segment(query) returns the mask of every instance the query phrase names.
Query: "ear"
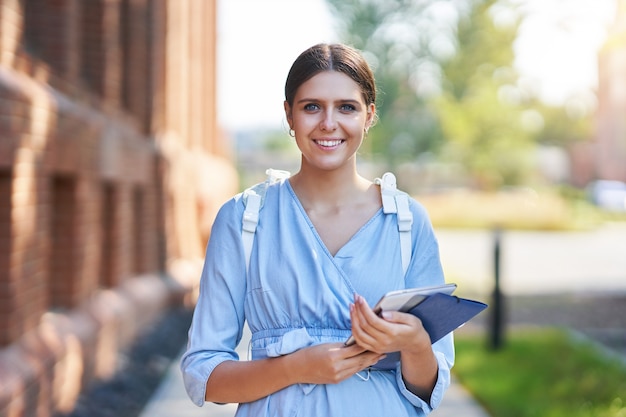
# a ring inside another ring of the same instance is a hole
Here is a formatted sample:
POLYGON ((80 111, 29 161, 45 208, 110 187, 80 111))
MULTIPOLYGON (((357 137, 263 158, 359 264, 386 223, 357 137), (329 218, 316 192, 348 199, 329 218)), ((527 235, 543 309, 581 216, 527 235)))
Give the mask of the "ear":
POLYGON ((376 112, 376 107, 374 103, 372 103, 368 106, 367 113, 365 124, 365 128, 368 129, 374 124, 376 112))
POLYGON ((284 104, 284 109, 286 117, 286 119, 288 123, 290 128, 294 128, 292 126, 292 114, 291 107, 287 101, 285 99, 284 104))

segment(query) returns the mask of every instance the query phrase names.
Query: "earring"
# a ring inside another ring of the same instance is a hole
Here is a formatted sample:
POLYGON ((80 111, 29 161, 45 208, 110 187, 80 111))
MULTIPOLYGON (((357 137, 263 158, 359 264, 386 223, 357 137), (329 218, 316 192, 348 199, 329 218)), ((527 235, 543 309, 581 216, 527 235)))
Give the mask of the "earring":
POLYGON ((289 130, 289 136, 296 138, 295 137, 295 132, 291 127, 289 130))

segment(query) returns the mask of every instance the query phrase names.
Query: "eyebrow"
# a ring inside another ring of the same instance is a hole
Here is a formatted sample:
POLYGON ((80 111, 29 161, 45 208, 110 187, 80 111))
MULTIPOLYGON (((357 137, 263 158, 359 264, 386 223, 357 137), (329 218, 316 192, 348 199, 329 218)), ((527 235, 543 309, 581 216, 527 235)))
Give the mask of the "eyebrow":
MULTIPOLYGON (((357 104, 361 105, 363 103, 359 100, 353 99, 340 99, 338 100, 334 100, 334 103, 350 103, 357 104)), ((304 98, 299 100, 295 103, 298 104, 308 102, 316 102, 325 101, 320 99, 312 98, 304 98)))

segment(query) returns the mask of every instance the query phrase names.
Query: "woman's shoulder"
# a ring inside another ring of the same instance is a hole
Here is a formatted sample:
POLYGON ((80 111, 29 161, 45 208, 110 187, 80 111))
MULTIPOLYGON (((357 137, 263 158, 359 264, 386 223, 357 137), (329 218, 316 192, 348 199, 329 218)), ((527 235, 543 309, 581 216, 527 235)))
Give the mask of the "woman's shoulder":
POLYGON ((409 195, 409 200, 411 209, 414 213, 419 215, 428 217, 428 212, 424 204, 419 201, 419 197, 413 195, 409 195))
POLYGON ((273 182, 260 182, 250 186, 239 193, 233 196, 222 205, 218 213, 218 217, 223 217, 237 219, 241 222, 245 211, 252 213, 259 213, 264 206, 276 204, 279 194, 288 192, 288 182, 284 180, 273 182))
POLYGON ((413 216, 428 218, 428 214, 427 211, 421 202, 413 195, 400 188, 397 188, 396 181, 396 176, 391 172, 387 172, 380 178, 375 178, 374 183, 380 186, 380 189, 383 206, 387 205, 391 206, 384 211, 387 212, 395 212, 401 209, 399 200, 403 200, 407 201, 410 210, 413 216))
POLYGON ((244 212, 243 193, 238 193, 227 200, 223 202, 218 211, 214 220, 214 227, 220 225, 225 225, 239 222, 240 224, 244 212))

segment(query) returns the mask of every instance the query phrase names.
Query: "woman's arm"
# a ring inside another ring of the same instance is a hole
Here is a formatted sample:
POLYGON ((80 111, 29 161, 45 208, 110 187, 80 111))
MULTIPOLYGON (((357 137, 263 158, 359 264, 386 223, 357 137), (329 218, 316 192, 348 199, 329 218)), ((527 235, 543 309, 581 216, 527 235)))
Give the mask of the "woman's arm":
POLYGON ((225 361, 218 365, 211 374, 206 386, 205 400, 220 403, 239 403, 253 401, 271 394, 288 386, 298 383, 331 384, 338 383, 350 377, 356 373, 373 365, 381 359, 384 355, 369 351, 357 345, 346 347, 341 343, 329 343, 304 348, 293 353, 279 357, 247 361, 225 361))

